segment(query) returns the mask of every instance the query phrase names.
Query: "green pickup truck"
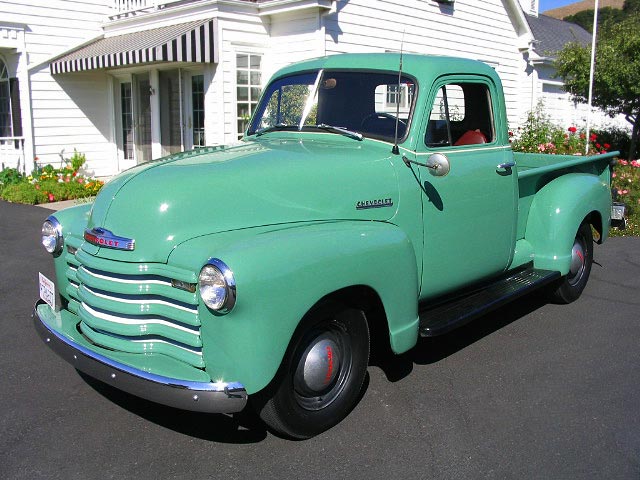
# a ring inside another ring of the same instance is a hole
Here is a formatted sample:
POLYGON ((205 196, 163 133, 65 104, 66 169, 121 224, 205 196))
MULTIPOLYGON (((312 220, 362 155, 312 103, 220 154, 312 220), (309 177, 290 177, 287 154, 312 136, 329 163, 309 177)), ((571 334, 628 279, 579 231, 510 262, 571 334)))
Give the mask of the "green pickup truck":
POLYGON ((611 170, 615 153, 587 157, 514 154, 510 147, 503 90, 494 69, 480 62, 455 58, 391 54, 344 54, 302 62, 279 70, 265 88, 241 142, 231 146, 202 148, 136 166, 107 183, 92 205, 79 205, 50 216, 43 225, 42 240, 55 262, 56 282, 40 275, 40 299, 35 307, 35 326, 45 343, 77 369, 112 386, 162 404, 193 411, 228 413, 242 411, 249 403, 271 429, 291 438, 309 438, 337 424, 357 403, 367 371, 371 343, 384 341, 396 355, 415 347, 419 336, 437 336, 542 286, 558 302, 576 301, 587 283, 593 259, 593 244, 605 241, 612 223, 611 170))

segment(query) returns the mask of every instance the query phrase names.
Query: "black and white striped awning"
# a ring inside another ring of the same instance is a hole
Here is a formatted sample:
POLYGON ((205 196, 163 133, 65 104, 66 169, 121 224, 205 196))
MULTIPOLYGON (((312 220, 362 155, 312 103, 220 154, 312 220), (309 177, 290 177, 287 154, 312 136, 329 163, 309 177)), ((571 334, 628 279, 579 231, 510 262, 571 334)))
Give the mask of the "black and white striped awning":
POLYGON ((116 68, 146 63, 169 62, 185 62, 218 63, 217 47, 214 41, 217 24, 216 18, 185 23, 99 39, 61 57, 50 63, 50 72, 54 74, 100 69, 116 68))

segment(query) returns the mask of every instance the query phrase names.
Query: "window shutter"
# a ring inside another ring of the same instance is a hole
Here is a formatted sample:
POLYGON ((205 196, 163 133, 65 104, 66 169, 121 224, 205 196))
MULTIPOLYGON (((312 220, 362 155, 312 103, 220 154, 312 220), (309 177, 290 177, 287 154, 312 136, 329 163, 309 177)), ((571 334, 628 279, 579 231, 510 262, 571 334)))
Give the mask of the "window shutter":
POLYGON ((9 86, 11 102, 11 110, 13 129, 13 136, 19 137, 23 135, 22 123, 21 114, 20 99, 19 82, 17 78, 9 78, 9 86))

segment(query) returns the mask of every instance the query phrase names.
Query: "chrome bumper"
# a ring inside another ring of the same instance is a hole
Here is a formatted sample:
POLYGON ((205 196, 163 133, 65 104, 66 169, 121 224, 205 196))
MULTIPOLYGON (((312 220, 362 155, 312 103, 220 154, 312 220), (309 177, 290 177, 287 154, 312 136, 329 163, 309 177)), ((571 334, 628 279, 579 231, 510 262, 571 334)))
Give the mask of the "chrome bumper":
POLYGON ((247 394, 243 385, 235 382, 215 383, 193 382, 160 376, 127 366, 90 350, 63 336, 48 327, 38 315, 37 306, 43 302, 39 301, 34 307, 33 317, 36 330, 44 342, 56 353, 78 370, 116 388, 157 403, 185 410, 210 413, 230 413, 242 411, 247 402, 247 394))

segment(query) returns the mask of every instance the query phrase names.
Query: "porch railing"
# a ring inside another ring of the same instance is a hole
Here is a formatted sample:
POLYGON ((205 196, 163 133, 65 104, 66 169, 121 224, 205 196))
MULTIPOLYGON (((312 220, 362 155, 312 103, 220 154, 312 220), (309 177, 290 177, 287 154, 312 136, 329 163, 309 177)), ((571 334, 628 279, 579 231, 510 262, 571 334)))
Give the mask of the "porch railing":
POLYGON ((1 169, 10 168, 17 168, 20 172, 25 173, 26 169, 24 149, 24 144, 25 140, 24 137, 0 137, 0 165, 1 169))
POLYGON ((113 0, 111 17, 117 17, 122 16, 130 13, 148 10, 150 11, 157 10, 164 7, 169 4, 179 2, 184 3, 189 0, 113 0))

